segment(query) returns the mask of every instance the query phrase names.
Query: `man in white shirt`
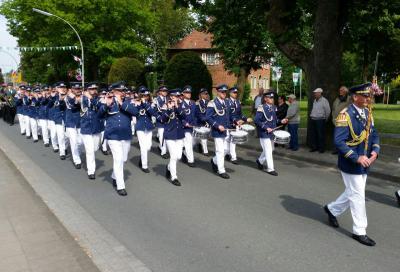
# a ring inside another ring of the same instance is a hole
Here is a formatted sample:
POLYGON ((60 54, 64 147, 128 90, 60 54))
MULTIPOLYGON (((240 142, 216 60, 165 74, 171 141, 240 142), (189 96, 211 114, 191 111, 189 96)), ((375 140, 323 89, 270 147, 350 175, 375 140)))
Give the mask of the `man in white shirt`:
POLYGON ((323 90, 320 88, 318 88, 313 91, 315 99, 314 98, 313 107, 310 116, 311 136, 311 148, 310 152, 314 152, 318 150, 320 153, 324 153, 325 149, 325 133, 326 135, 325 127, 330 115, 331 111, 328 100, 324 97, 322 95, 323 90))

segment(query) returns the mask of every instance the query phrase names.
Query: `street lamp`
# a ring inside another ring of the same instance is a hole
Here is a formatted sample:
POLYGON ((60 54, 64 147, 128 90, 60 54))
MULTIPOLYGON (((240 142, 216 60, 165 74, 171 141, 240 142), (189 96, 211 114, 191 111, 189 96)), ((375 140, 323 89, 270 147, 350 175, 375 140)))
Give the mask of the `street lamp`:
POLYGON ((84 88, 85 81, 85 77, 84 60, 84 53, 83 44, 81 39, 77 31, 76 30, 69 22, 62 18, 58 16, 48 12, 34 8, 32 10, 43 15, 51 17, 56 17, 56 18, 61 20, 70 26, 73 30, 77 36, 79 40, 81 49, 81 58, 82 76, 82 88, 84 88))

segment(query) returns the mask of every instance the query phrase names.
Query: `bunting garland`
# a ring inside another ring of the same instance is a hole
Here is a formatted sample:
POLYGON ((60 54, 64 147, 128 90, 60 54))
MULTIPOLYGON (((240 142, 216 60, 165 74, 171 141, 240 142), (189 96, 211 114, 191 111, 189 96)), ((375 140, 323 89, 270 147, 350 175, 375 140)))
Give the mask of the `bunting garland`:
POLYGON ((79 47, 77 46, 67 46, 49 47, 1 47, 0 45, 0 50, 17 50, 21 52, 36 52, 55 51, 70 51, 79 50, 79 47))

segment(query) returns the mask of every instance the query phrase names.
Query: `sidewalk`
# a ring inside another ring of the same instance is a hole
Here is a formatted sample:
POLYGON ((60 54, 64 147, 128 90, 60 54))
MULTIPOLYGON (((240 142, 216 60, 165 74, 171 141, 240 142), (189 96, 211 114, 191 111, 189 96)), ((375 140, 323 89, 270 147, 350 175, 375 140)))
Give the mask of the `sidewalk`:
MULTIPOLYGON (((310 153, 307 147, 302 146, 298 151, 292 151, 285 148, 279 147, 275 148, 274 152, 274 156, 292 159, 330 167, 337 168, 337 155, 333 155, 328 151, 322 154, 316 152, 310 153)), ((400 163, 391 155, 386 157, 384 151, 382 151, 378 159, 371 168, 369 174, 370 176, 391 181, 400 183, 400 163)), ((260 147, 259 139, 254 137, 255 136, 250 136, 248 142, 244 144, 238 146, 241 148, 255 150, 262 152, 261 145, 260 147)))
POLYGON ((9 272, 86 272, 92 272, 99 271, 88 256, 42 201, 35 193, 20 173, 8 159, 4 153, 0 150, 0 271, 9 272))

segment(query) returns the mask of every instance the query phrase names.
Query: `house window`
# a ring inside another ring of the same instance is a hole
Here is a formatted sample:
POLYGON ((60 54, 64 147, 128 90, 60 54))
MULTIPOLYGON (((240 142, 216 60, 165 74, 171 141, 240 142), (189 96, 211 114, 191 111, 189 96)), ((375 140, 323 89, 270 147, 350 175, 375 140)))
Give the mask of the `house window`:
POLYGON ((218 65, 219 63, 219 53, 202 53, 201 57, 203 61, 206 65, 218 65))
POLYGON ((268 85, 267 82, 267 78, 264 78, 263 83, 263 88, 266 89, 269 87, 266 85, 268 85))

